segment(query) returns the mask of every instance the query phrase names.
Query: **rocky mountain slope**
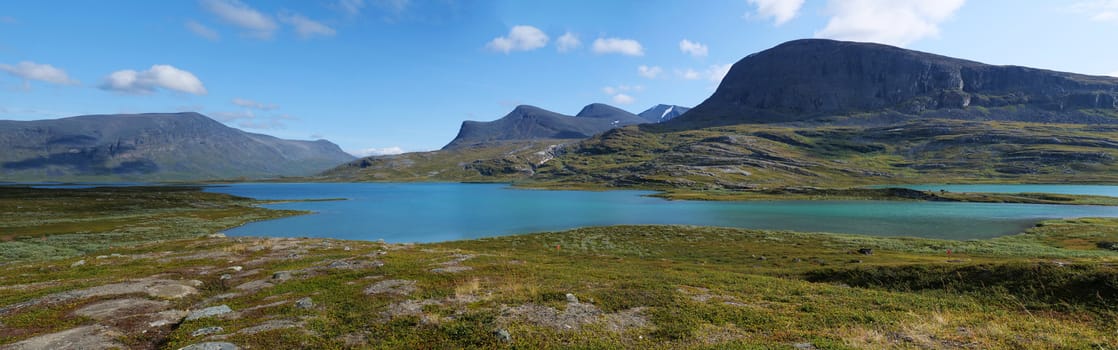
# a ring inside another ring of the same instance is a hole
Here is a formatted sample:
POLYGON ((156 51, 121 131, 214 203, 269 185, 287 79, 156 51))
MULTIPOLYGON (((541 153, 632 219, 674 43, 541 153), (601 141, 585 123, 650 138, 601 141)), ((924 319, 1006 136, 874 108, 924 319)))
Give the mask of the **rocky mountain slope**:
POLYGON ((569 116, 527 105, 518 106, 508 114, 497 120, 488 122, 464 121, 456 138, 443 148, 445 150, 503 141, 549 139, 584 139, 604 131, 621 126, 644 123, 644 119, 633 114, 614 107, 602 104, 592 104, 585 107, 575 116, 569 116))
POLYGON ((1085 75, 1016 66, 998 66, 877 44, 814 39, 787 42, 767 50, 750 55, 734 64, 713 95, 684 116, 671 122, 678 128, 694 128, 706 126, 795 121, 840 122, 855 119, 854 124, 889 123, 899 119, 924 118, 959 118, 963 119, 1074 123, 1118 123, 1118 78, 1085 75))
MULTIPOLYGON (((459 172, 442 171, 444 181, 463 173, 468 181, 524 181, 539 186, 605 186, 710 189, 754 189, 785 186, 832 186, 875 184, 1012 181, 1017 182, 1118 182, 1118 98, 1118 79, 1012 66, 997 66, 876 44, 811 39, 788 42, 746 57, 734 65, 714 94, 696 108, 666 122, 616 128, 585 140, 520 146, 496 152, 482 148, 462 150, 458 164, 448 157, 438 162, 459 172), (484 170, 478 164, 492 165, 484 170)), ((349 179, 368 179, 372 170, 350 167, 349 179)), ((422 168, 429 165, 415 156, 411 167, 422 168)), ((378 180, 390 181, 398 178, 379 171, 378 180)))
POLYGON ((173 113, 171 114, 91 115, 49 120, 27 121, 0 121, 0 149, 6 150, 0 155, 0 179, 8 181, 111 181, 196 180, 245 177, 249 178, 311 175, 354 158, 327 140, 309 141, 286 140, 266 135, 250 133, 231 128, 198 113, 173 113))

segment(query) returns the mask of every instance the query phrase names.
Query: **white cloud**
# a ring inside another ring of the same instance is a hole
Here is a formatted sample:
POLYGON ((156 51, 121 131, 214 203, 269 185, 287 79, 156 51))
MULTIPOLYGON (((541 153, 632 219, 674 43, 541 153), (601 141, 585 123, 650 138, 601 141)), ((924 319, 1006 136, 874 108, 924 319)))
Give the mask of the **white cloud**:
POLYGON ((704 57, 708 55, 708 48, 707 46, 697 42, 692 42, 684 38, 679 44, 681 52, 692 55, 694 57, 704 57))
POLYGON ((683 70, 676 70, 676 75, 680 78, 687 80, 696 80, 705 79, 717 83, 722 80, 732 66, 732 64, 717 64, 709 66, 706 70, 700 72, 690 68, 683 70))
POLYGON ((1094 21, 1106 22, 1110 21, 1114 22, 1118 22, 1118 0, 1089 0, 1077 2, 1071 5, 1071 10, 1078 13, 1089 16, 1090 19, 1094 21))
POLYGON ((232 103, 242 107, 251 108, 268 111, 269 110, 273 110, 278 108, 278 106, 274 104, 267 104, 258 102, 251 100, 237 97, 239 98, 233 98, 232 103))
POLYGON ((495 38, 487 44, 487 48, 494 51, 503 52, 507 54, 513 51, 529 51, 544 47, 549 40, 548 36, 536 27, 525 25, 518 25, 511 28, 507 36, 495 38))
POLYGON ((294 28, 298 36, 303 39, 309 39, 318 36, 323 37, 327 37, 336 35, 336 30, 316 21, 310 19, 300 14, 294 13, 286 13, 279 16, 280 21, 290 25, 294 28))
POLYGON ((48 64, 44 64, 28 61, 22 61, 15 65, 0 64, 0 71, 4 71, 13 76, 22 79, 26 82, 32 80, 41 81, 54 84, 65 85, 76 85, 80 82, 70 78, 64 70, 55 67, 48 64))
POLYGON ((20 22, 15 18, 10 16, 0 16, 0 23, 7 24, 16 24, 20 22))
POLYGON ((612 97, 612 102, 616 104, 622 105, 626 105, 631 104, 635 102, 635 98, 629 95, 625 94, 617 94, 612 97))
POLYGON ((397 146, 390 146, 392 147, 376 148, 369 148, 358 150, 353 151, 349 151, 349 153, 357 157, 363 157, 385 155, 391 155, 400 154, 405 152, 401 147, 397 146))
POLYGON ((563 35, 557 39, 557 50, 562 53, 563 53, 579 48, 582 44, 578 36, 571 32, 567 32, 563 35))
POLYGON ((774 25, 779 26, 787 22, 796 16, 803 4, 805 0, 747 0, 749 4, 753 5, 756 9, 755 15, 765 18, 772 18, 774 25))
POLYGON ((111 73, 104 81, 100 88, 106 90, 129 93, 145 94, 154 92, 158 88, 162 88, 197 95, 206 95, 207 91, 201 81, 193 73, 168 65, 153 65, 150 69, 138 72, 134 70, 122 70, 111 73))
POLYGON ((192 20, 188 20, 185 24, 186 28, 193 33, 201 37, 212 41, 216 41, 220 39, 220 35, 214 30, 204 25, 192 20))
POLYGON ((634 56, 644 56, 644 48, 638 41, 630 39, 610 38, 599 38, 594 41, 592 47, 592 52, 600 54, 611 54, 613 53, 634 56))
POLYGON ((1114 71, 1107 74, 1106 75, 1113 77, 1118 77, 1118 71, 1114 71))
POLYGON ((238 0, 200 0, 203 7, 210 12, 227 23, 240 27, 248 31, 246 34, 252 37, 263 39, 271 38, 273 34, 278 27, 274 20, 269 16, 261 13, 238 0))
POLYGON ((650 66, 642 65, 638 67, 638 74, 644 77, 651 79, 655 79, 658 75, 662 73, 663 69, 658 66, 650 66))
POLYGON ((815 33, 815 37, 857 41, 875 42, 899 46, 905 46, 915 41, 928 37, 937 37, 939 33, 939 24, 948 19, 964 4, 965 0, 859 0, 855 1, 829 0, 827 12, 831 17, 826 27, 815 33))
POLYGON ((622 85, 614 86, 606 86, 602 88, 602 92, 606 95, 611 97, 612 102, 615 104, 624 105, 635 103, 635 98, 625 92, 639 92, 644 90, 644 85, 622 85))

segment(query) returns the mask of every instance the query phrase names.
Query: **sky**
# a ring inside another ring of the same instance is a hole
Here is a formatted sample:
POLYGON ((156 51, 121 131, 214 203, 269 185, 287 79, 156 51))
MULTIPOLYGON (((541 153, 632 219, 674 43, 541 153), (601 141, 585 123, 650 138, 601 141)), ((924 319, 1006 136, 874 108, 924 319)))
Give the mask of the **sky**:
POLYGON ((329 139, 355 155, 385 154, 438 149, 455 137, 462 120, 495 121, 522 103, 572 115, 589 103, 606 103, 637 113, 658 104, 694 106, 710 95, 732 64, 746 56, 793 39, 814 38, 875 42, 995 64, 1010 64, 1097 75, 1118 75, 1118 0, 641 0, 637 1, 411 0, 112 0, 98 1, 12 0, 0 2, 0 119, 28 120, 99 114, 195 111, 242 130, 293 139, 329 139))

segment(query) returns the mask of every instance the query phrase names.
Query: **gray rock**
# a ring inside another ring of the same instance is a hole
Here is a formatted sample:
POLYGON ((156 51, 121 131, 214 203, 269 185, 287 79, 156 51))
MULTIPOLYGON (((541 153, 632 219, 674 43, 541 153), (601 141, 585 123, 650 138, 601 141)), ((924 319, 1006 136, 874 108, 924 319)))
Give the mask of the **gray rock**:
POLYGON ((125 299, 119 299, 102 301, 85 306, 74 311, 74 314, 98 320, 112 319, 141 314, 162 311, 169 307, 170 303, 166 301, 155 301, 139 298, 127 298, 125 299))
POLYGON ((241 349, 234 344, 226 342, 207 342, 203 343, 194 344, 178 349, 181 350, 237 350, 241 349))
POLYGON ((215 326, 213 327, 206 327, 198 329, 191 333, 191 337, 207 336, 206 335, 218 334, 224 332, 224 327, 215 326))
POLYGON ((226 305, 222 305, 218 306, 210 307, 191 312, 186 318, 187 321, 195 320, 199 319, 212 317, 230 313, 234 311, 228 306, 226 305))
POLYGON ((123 348, 123 345, 113 340, 122 334, 110 330, 106 327, 97 325, 79 327, 55 333, 41 335, 2 347, 6 350, 58 349, 110 349, 123 348))
POLYGON ((860 248, 862 249, 858 249, 858 253, 864 255, 873 255, 873 249, 869 248, 860 248))
POLYGON ((295 306, 302 309, 309 309, 313 308, 315 304, 314 304, 313 300, 309 297, 305 297, 300 299, 295 302, 295 306))
POLYGON ((291 271, 277 271, 279 272, 275 272, 272 276, 272 279, 278 281, 284 281, 290 279, 293 275, 291 271))
POLYGON ((86 264, 86 262, 83 258, 83 260, 80 260, 71 264, 70 267, 73 267, 71 268, 82 266, 86 264))
POLYGON ((241 334, 253 334, 275 330, 299 327, 301 325, 295 321, 287 320, 270 320, 258 325, 242 329, 236 333, 241 334))
POLYGON ((802 343, 797 343, 793 344, 793 347, 798 350, 816 350, 817 348, 812 343, 808 343, 804 342, 802 343))
POLYGON ((493 332, 494 335, 499 341, 504 342, 511 342, 511 336, 510 332, 506 329, 498 329, 493 332))
POLYGON ((568 303, 572 303, 576 304, 579 303, 579 300, 575 295, 571 293, 567 293, 565 296, 568 303))
POLYGON ((456 273, 460 272, 469 271, 474 268, 467 266, 456 265, 452 265, 438 268, 435 268, 429 271, 436 273, 456 273))
POLYGON ((417 290, 414 280, 384 280, 386 281, 381 281, 365 289, 364 293, 368 295, 375 294, 390 294, 407 295, 417 290))

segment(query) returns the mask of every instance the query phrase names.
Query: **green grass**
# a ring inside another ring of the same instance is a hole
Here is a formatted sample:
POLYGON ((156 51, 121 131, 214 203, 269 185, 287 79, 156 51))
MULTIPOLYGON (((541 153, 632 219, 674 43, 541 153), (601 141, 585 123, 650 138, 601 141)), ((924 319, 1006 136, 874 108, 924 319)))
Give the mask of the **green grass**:
MULTIPOLYGON (((149 236, 147 241, 117 246, 64 259, 12 262, 0 268, 0 287, 0 301, 0 307, 56 293, 146 277, 202 281, 199 293, 172 302, 174 308, 191 309, 224 304, 241 313, 239 318, 187 321, 162 333, 124 333, 120 339, 131 346, 173 349, 202 341, 189 333, 207 326, 222 326, 230 341, 244 348, 649 348, 789 348, 800 342, 827 349, 874 348, 1105 348, 1117 343, 1118 251, 1100 248, 1097 243, 1118 241, 1117 219, 1048 220, 1021 234, 986 240, 963 241, 683 226, 616 226, 416 245, 314 239, 213 238, 149 236), (378 281, 415 280, 414 293, 365 295, 363 291, 378 281), (269 278, 276 271, 294 271, 294 278, 253 293, 240 291, 235 285, 269 278), (298 321, 300 326, 252 334, 236 333, 272 320, 298 321), (353 269, 329 269, 328 264, 342 260, 383 262, 384 266, 353 269), (458 263, 473 269, 456 273, 435 273, 430 271, 465 255, 473 256, 458 263), (565 299, 568 292, 596 311, 583 319, 565 299), (221 282, 231 265, 259 272, 221 282), (492 334, 497 328, 509 331, 513 342, 505 344, 492 334), (311 296, 316 308, 298 309, 292 302, 311 296), (240 293, 220 301, 206 300, 230 292, 240 293), (411 312, 399 312, 408 302, 418 306, 411 312), (96 254, 121 256, 97 260, 96 254), (872 255, 860 254, 859 249, 873 249, 872 255), (81 258, 87 265, 69 267, 81 258)), ((147 189, 148 193, 104 192, 98 198, 131 199, 136 205, 115 210, 115 216, 148 220, 146 201, 166 214, 183 215, 177 208, 201 217, 227 217, 228 211, 251 203, 229 196, 147 189)), ((0 316, 0 345, 97 321, 75 316, 72 311, 104 297, 29 308, 0 316)), ((64 208, 52 214, 57 219, 84 220, 99 209, 77 205, 83 193, 51 193, 69 204, 54 203, 49 196, 5 199, 6 205, 64 208)), ((48 237, 84 234, 52 231, 36 233, 48 237)))
POLYGON ((0 240, 0 262, 6 262, 35 259, 60 259, 114 247, 159 240, 191 238, 213 233, 249 222, 296 215, 304 212, 265 209, 255 206, 266 202, 222 194, 203 192, 196 186, 113 187, 82 189, 57 189, 8 186, 0 188, 0 240))

